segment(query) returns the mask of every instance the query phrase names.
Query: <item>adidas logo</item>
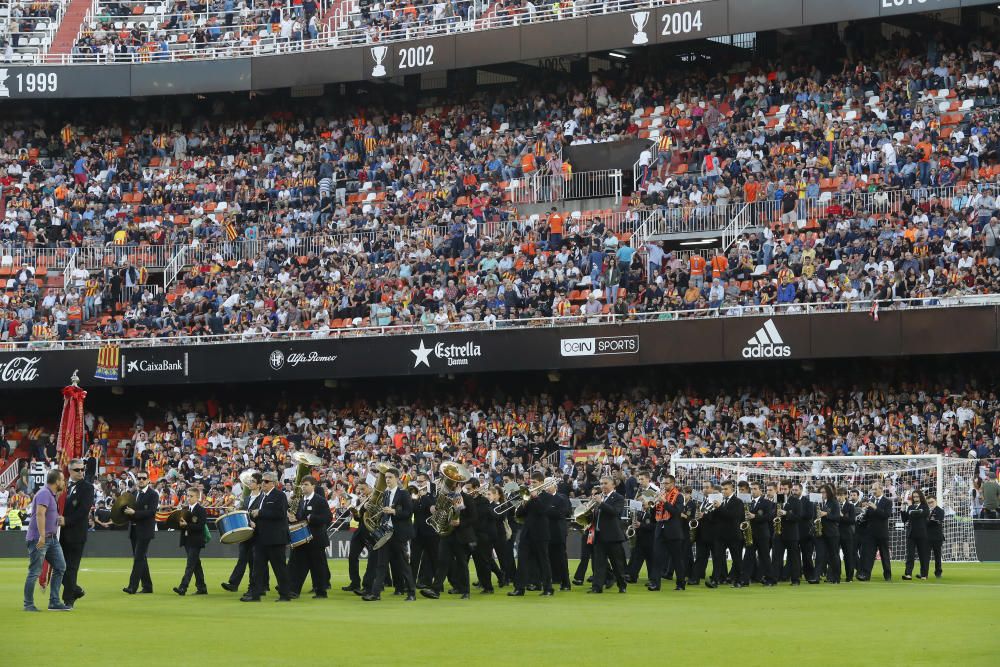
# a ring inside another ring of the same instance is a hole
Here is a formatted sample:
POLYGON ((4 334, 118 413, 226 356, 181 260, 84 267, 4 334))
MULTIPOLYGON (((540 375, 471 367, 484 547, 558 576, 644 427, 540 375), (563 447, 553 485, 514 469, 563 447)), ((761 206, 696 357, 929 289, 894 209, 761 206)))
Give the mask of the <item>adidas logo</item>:
POLYGON ((774 324, 772 319, 768 319, 760 329, 747 341, 747 345, 742 349, 742 356, 749 359, 754 358, 782 358, 791 356, 790 346, 784 344, 783 340, 774 324))

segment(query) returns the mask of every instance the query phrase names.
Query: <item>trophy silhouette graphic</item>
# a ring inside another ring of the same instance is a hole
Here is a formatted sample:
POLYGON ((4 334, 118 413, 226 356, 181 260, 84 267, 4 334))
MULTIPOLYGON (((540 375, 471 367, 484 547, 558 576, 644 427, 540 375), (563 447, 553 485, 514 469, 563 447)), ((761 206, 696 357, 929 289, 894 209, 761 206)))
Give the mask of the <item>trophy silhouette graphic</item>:
POLYGON ((649 18, 649 11, 640 11, 631 14, 631 21, 636 30, 632 40, 633 45, 642 45, 648 43, 648 37, 645 31, 649 18))
POLYGON ((387 46, 375 46, 371 48, 371 53, 372 57, 375 62, 372 72, 372 77, 381 77, 386 76, 387 72, 383 64, 385 58, 387 54, 387 46))

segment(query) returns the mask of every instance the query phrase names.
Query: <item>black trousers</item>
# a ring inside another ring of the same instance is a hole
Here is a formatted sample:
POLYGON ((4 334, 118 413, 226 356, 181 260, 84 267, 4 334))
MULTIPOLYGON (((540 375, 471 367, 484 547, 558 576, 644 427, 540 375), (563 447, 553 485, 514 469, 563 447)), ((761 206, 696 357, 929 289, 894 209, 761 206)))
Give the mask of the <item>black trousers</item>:
MULTIPOLYGON (((246 572, 249 568, 248 589, 252 582, 254 557, 253 540, 248 540, 238 544, 238 560, 230 575, 228 583, 235 587, 239 587, 246 572)), ((269 572, 265 569, 265 588, 262 590, 268 590, 270 586, 269 579, 269 572)))
POLYGON ((863 564, 862 569, 866 578, 871 578, 873 569, 876 551, 880 553, 884 579, 891 579, 891 554, 888 537, 876 537, 868 534, 864 547, 863 564))
POLYGON ((289 597, 290 589, 285 556, 287 545, 266 545, 255 542, 254 557, 254 565, 252 586, 254 594, 259 596, 265 587, 267 568, 270 566, 274 573, 278 595, 282 597, 289 597))
POLYGON ((777 536, 773 541, 772 556, 772 569, 771 580, 775 582, 780 581, 786 553, 788 557, 788 577, 791 582, 796 583, 800 581, 802 573, 802 567, 801 565, 799 543, 784 540, 777 536))
POLYGON ((419 534, 411 541, 410 549, 411 553, 410 566, 412 573, 419 585, 423 586, 433 578, 436 570, 436 559, 439 547, 439 538, 436 534, 432 535, 423 535, 419 534))
POLYGON ((372 594, 380 594, 385 586, 387 571, 391 563, 392 571, 392 579, 396 589, 410 593, 414 592, 416 587, 414 579, 406 554, 407 539, 393 537, 380 549, 375 551, 373 556, 375 560, 375 571, 370 590, 372 594))
POLYGON ((316 594, 324 594, 329 580, 329 572, 325 547, 321 546, 313 540, 297 548, 291 550, 288 567, 290 574, 292 592, 300 594, 307 575, 311 575, 312 588, 316 594))
POLYGON ((817 576, 815 573, 815 568, 813 560, 814 552, 814 537, 810 535, 805 537, 800 537, 799 542, 799 546, 801 557, 802 570, 806 579, 813 579, 817 576))
POLYGON ((603 592, 603 585, 607 577, 608 565, 610 560, 611 572, 619 588, 623 590, 626 586, 625 571, 625 558, 623 542, 602 542, 596 539, 593 548, 593 571, 592 590, 603 592))
POLYGON ((645 564, 647 569, 647 577, 650 577, 650 569, 652 565, 654 545, 653 544, 653 531, 637 531, 635 548, 631 552, 629 561, 626 570, 626 574, 630 580, 637 581, 643 565, 645 564))
POLYGON ((139 538, 131 535, 131 541, 133 557, 133 565, 129 581, 129 589, 138 591, 140 584, 143 591, 151 591, 153 587, 149 571, 147 556, 151 538, 139 538))
POLYGON ((364 531, 359 530, 355 530, 350 540, 348 557, 349 581, 350 586, 357 589, 362 587, 362 581, 360 573, 360 556, 366 547, 366 539, 364 531))
POLYGON ((815 537, 816 557, 814 580, 826 575, 829 581, 839 582, 841 573, 840 542, 839 535, 824 535, 815 537))
POLYGON ((581 538, 580 559, 574 575, 574 580, 579 581, 585 581, 589 565, 592 557, 593 547, 588 541, 588 531, 584 530, 581 534, 581 538))
POLYGON ((65 573, 63 579, 63 600, 65 604, 72 605, 77 598, 77 594, 80 589, 77 582, 80 563, 82 558, 85 542, 62 542, 61 545, 63 552, 66 565, 65 573))
POLYGON ((767 583, 771 578, 771 559, 770 546, 765 540, 759 540, 755 537, 752 544, 744 547, 742 566, 742 584, 749 584, 752 579, 767 583))
POLYGON ((470 589, 468 565, 472 550, 470 544, 460 541, 455 535, 449 535, 439 539, 439 548, 437 560, 437 567, 432 585, 433 589, 439 592, 443 590, 444 582, 450 571, 453 573, 452 582, 456 590, 461 594, 468 594, 470 589))
POLYGON ((713 543, 698 536, 695 546, 695 555, 694 566, 690 577, 695 580, 700 580, 706 577, 708 562, 713 553, 713 543))
POLYGON ((920 569, 920 576, 927 577, 929 572, 929 544, 927 538, 919 538, 907 537, 905 575, 911 575, 914 567, 915 553, 919 557, 920 569))
POLYGON ((496 546, 496 549, 500 567, 503 577, 505 583, 513 581, 516 571, 516 566, 513 551, 513 539, 507 539, 504 534, 496 546))
POLYGON ((565 540, 557 542, 550 542, 548 546, 548 554, 553 585, 557 584, 561 587, 570 587, 571 583, 569 573, 567 551, 565 540))
POLYGON ((537 579, 541 586, 543 591, 552 591, 552 573, 549 554, 549 545, 547 541, 537 541, 523 538, 520 544, 519 555, 520 562, 518 566, 515 586, 518 590, 523 590, 537 579))
POLYGON ((654 539, 653 546, 653 558, 647 567, 650 584, 657 587, 661 585, 661 581, 669 568, 673 570, 676 584, 681 587, 685 586, 686 564, 686 559, 683 552, 684 541, 679 539, 667 539, 658 536, 661 531, 657 530, 657 535, 654 539))
POLYGON ((943 540, 930 540, 928 544, 934 559, 935 565, 935 570, 934 572, 935 576, 941 576, 943 572, 942 567, 942 556, 943 540))
POLYGON ((727 581, 738 582, 742 580, 742 557, 743 545, 742 541, 734 541, 716 540, 713 544, 712 558, 713 562, 713 568, 712 579, 717 583, 722 583, 727 581), (727 571, 727 549, 732 557, 731 571, 727 571))
POLYGON ((188 587, 192 576, 194 577, 197 591, 206 590, 206 584, 200 556, 201 551, 203 547, 199 546, 185 546, 186 558, 185 570, 181 580, 179 588, 185 591, 188 587))
POLYGON ((481 534, 477 536, 477 541, 472 556, 479 584, 483 590, 494 590, 492 580, 493 548, 493 541, 489 536, 481 534))
POLYGON ((841 532, 839 539, 840 549, 843 555, 842 558, 846 577, 846 581, 852 581, 856 570, 856 549, 854 535, 846 532, 841 532))

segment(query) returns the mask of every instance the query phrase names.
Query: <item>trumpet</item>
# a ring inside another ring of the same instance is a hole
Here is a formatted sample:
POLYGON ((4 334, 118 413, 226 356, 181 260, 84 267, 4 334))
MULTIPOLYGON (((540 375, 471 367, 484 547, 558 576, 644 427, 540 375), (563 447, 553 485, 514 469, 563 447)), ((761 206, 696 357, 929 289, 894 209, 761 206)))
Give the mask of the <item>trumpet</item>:
POLYGON ((519 507, 530 499, 532 495, 543 491, 558 484, 558 478, 550 478, 531 487, 525 486, 518 486, 515 488, 511 488, 509 493, 507 487, 504 488, 505 496, 504 502, 499 504, 493 510, 498 516, 519 507))

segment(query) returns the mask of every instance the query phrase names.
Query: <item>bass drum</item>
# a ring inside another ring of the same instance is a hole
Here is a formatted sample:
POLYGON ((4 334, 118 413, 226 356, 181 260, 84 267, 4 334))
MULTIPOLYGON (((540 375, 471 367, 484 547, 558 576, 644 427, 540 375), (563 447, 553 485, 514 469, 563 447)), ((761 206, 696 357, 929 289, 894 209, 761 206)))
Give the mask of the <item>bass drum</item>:
POLYGON ((236 544, 252 539, 254 531, 250 526, 250 518, 248 512, 240 510, 230 512, 219 517, 216 522, 216 526, 220 535, 220 541, 224 544, 236 544))
POLYGON ((383 547, 393 536, 393 529, 391 523, 387 522, 379 526, 368 535, 368 547, 372 550, 377 550, 383 547))
POLYGON ((311 541, 313 538, 309 530, 307 522, 302 521, 289 526, 289 532, 290 544, 292 548, 297 548, 311 541))

